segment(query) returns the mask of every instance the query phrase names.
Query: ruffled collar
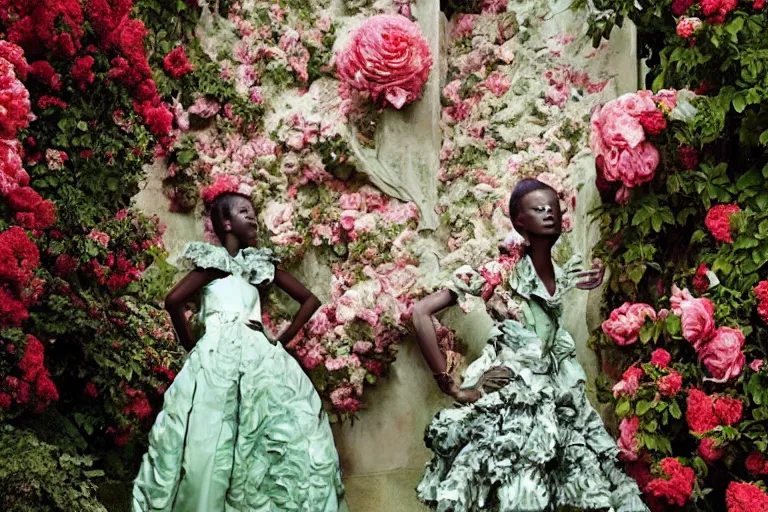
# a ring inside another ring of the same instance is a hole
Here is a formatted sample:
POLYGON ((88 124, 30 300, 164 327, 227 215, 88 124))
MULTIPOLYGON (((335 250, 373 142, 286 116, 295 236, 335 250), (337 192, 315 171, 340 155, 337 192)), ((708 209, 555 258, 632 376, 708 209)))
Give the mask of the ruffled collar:
POLYGON ((575 255, 562 267, 554 265, 556 289, 553 294, 549 293, 545 285, 536 272, 530 256, 526 254, 515 266, 509 280, 510 288, 527 300, 536 297, 553 306, 560 303, 563 294, 575 286, 577 278, 576 274, 581 270, 581 256, 575 255))
POLYGON ((274 276, 275 265, 278 261, 271 249, 250 247, 240 250, 234 257, 223 247, 201 242, 190 242, 186 247, 182 256, 196 266, 203 268, 215 268, 233 275, 241 276, 252 284, 257 285, 273 280, 274 276))

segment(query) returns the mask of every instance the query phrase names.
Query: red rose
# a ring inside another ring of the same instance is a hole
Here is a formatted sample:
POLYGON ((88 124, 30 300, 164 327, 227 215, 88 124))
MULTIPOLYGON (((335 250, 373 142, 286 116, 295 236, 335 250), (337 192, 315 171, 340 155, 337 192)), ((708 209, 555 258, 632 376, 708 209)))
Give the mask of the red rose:
POLYGON ((168 73, 175 79, 177 79, 193 71, 193 66, 189 63, 183 46, 178 46, 165 56, 163 60, 164 69, 168 73))
POLYGON ((700 293, 705 292, 709 288, 710 284, 709 277, 706 275, 709 270, 706 264, 701 264, 698 268, 694 278, 693 279, 693 285, 695 290, 700 293))
POLYGON ((707 438, 709 437, 701 439, 698 450, 699 455, 708 463, 710 464, 720 459, 724 453, 723 447, 717 445, 717 441, 713 438, 707 438))
POLYGON ((11 405, 11 396, 5 393, 0 392, 0 408, 4 409, 8 409, 11 405))
POLYGON ((671 361, 671 356, 667 350, 663 349, 659 348, 659 349, 654 350, 651 356, 651 364, 658 366, 662 368, 666 368, 671 361))
POLYGON ((83 392, 85 396, 92 399, 96 399, 98 396, 98 390, 96 386, 93 382, 89 382, 85 387, 83 392))
POLYGON ((673 370, 669 374, 658 379, 657 384, 660 393, 666 396, 673 397, 679 392, 682 386, 682 376, 677 372, 673 370))
POLYGON ((765 5, 765 0, 755 0, 753 4, 753 8, 757 10, 763 9, 765 5))
POLYGON ((676 16, 680 16, 687 12, 689 8, 695 4, 697 0, 674 0, 671 7, 672 12, 676 16))
POLYGON ((734 243, 731 234, 730 216, 735 213, 741 211, 740 207, 735 204, 722 204, 711 207, 705 218, 705 224, 715 239, 721 242, 734 243))
POLYGON ((143 122, 152 133, 157 136, 165 135, 171 132, 174 116, 165 104, 153 105, 153 102, 145 101, 140 103, 134 101, 134 109, 142 118, 143 122))
POLYGON ((8 41, 0 40, 0 57, 8 61, 13 67, 15 73, 18 78, 23 81, 26 80, 29 67, 25 57, 24 52, 21 47, 8 41))
POLYGON ((752 484, 732 481, 727 488, 725 500, 727 508, 727 512, 763 512, 768 511, 768 495, 758 487, 752 484))
POLYGON ((719 397, 714 404, 714 409, 715 413, 723 424, 730 426, 739 422, 742 418, 743 404, 741 400, 729 397, 719 397))
POLYGON ((690 146, 686 145, 681 145, 678 149, 678 157, 682 165, 685 170, 693 170, 697 168, 699 163, 699 159, 698 154, 694 148, 690 146))
POLYGON ((663 114, 659 109, 651 112, 642 112, 638 119, 647 134, 652 135, 658 135, 666 128, 667 122, 663 114))
POLYGON ((715 428, 720 425, 720 421, 715 412, 712 398, 701 391, 697 389, 689 389, 687 400, 686 419, 691 431, 696 434, 703 434, 715 428))
POLYGON ((56 73, 51 64, 46 61, 36 61, 29 66, 29 75, 54 90, 58 90, 61 89, 62 84, 60 75, 56 73))
POLYGON ((382 107, 388 104, 398 109, 411 102, 420 98, 432 64, 432 58, 429 47, 417 24, 400 15, 378 15, 367 19, 352 35, 348 44, 337 56, 337 72, 341 80, 353 88, 369 93, 377 106, 382 107))
POLYGON ((768 300, 768 280, 764 280, 759 282, 757 286, 754 289, 755 296, 760 300, 768 300))
POLYGON ((695 479, 695 474, 693 469, 684 466, 675 458, 668 457, 662 460, 659 464, 660 469, 665 473, 668 478, 656 478, 647 484, 646 492, 657 498, 664 498, 670 505, 684 506, 691 496, 695 479))
POLYGON ((752 475, 757 476, 768 474, 768 461, 761 453, 757 452, 751 452, 747 458, 745 462, 745 467, 752 475))
POLYGON ((80 90, 84 92, 87 88, 95 79, 95 75, 92 70, 92 67, 95 61, 91 55, 76 58, 71 69, 72 78, 77 84, 80 90))

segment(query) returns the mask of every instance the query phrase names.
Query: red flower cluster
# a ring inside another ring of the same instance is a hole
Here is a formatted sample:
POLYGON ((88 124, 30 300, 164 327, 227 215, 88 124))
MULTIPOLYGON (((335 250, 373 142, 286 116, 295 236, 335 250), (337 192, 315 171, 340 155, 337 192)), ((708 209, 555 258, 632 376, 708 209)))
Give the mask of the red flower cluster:
POLYGON ((29 92, 17 78, 14 66, 7 60, 0 58, 0 110, 3 114, 0 118, 0 137, 14 139, 18 131, 24 129, 32 118, 29 92))
POLYGON ((686 12, 696 3, 696 0, 674 0, 672 4, 671 10, 675 16, 680 16, 686 12))
POLYGON ((124 384, 123 388, 127 396, 130 400, 129 404, 124 407, 122 412, 127 416, 131 415, 143 421, 150 417, 153 411, 151 406, 144 391, 136 390, 124 384))
POLYGON ((17 223, 26 228, 39 230, 47 228, 53 225, 56 221, 56 214, 55 207, 50 200, 43 200, 41 196, 34 190, 31 187, 23 186, 10 190, 7 196, 8 203, 12 210, 16 212, 15 219, 17 223))
POLYGON ((756 476, 768 475, 768 461, 761 453, 757 452, 750 453, 745 462, 746 469, 753 475, 756 476))
POLYGON ((768 512, 768 495, 761 489, 755 485, 747 483, 731 482, 726 491, 726 499, 727 512, 768 512))
POLYGON ((237 192, 239 188, 239 184, 236 178, 233 175, 221 174, 215 177, 214 183, 206 187, 201 190, 201 195, 205 203, 208 204, 212 203, 215 198, 223 193, 232 192, 237 192))
POLYGON ((10 63, 13 67, 16 75, 22 81, 26 80, 29 69, 29 67, 22 48, 15 44, 4 40, 0 40, 0 59, 4 59, 10 63))
POLYGON ((768 323, 768 281, 763 280, 754 289, 755 295, 759 301, 757 308, 758 313, 764 322, 768 323))
POLYGON ((23 380, 35 386, 35 393, 37 397, 37 408, 39 412, 46 407, 50 402, 58 400, 59 396, 56 387, 50 378, 50 374, 44 365, 44 348, 38 339, 31 335, 27 335, 27 344, 24 355, 18 365, 19 369, 23 371, 23 380))
POLYGON ((68 105, 66 102, 59 98, 47 95, 44 95, 39 98, 37 102, 38 106, 41 110, 51 107, 57 107, 62 109, 66 109, 68 105))
POLYGON ((693 279, 693 287, 698 293, 702 293, 709 289, 710 283, 707 273, 709 270, 706 264, 701 264, 698 268, 695 275, 693 279))
MULTIPOLYGON (((96 259, 92 259, 89 263, 84 266, 84 270, 88 273, 97 278, 99 284, 108 286, 111 291, 115 291, 124 288, 141 277, 142 267, 132 264, 134 263, 126 257, 125 251, 120 251, 116 258, 113 253, 108 255, 104 266, 96 259)), ((71 263, 67 258, 62 264, 62 271, 71 272, 70 267, 71 263)))
POLYGON ((0 19, 6 22, 7 35, 10 41, 19 45, 29 54, 39 54, 49 50, 66 58, 72 58, 80 47, 80 40, 83 35, 83 14, 79 0, 54 0, 43 2, 36 0, 7 0, 0 2, 0 19))
POLYGON ((735 213, 741 211, 740 207, 735 204, 722 204, 711 207, 705 218, 705 224, 713 236, 718 241, 723 242, 734 243, 731 234, 730 216, 735 213))
POLYGON ((667 478, 656 478, 650 481, 644 491, 657 498, 663 498, 670 504, 683 507, 692 495, 695 476, 693 469, 682 465, 676 458, 669 457, 662 460, 659 464, 660 469, 664 472, 667 478))
POLYGON ((31 242, 24 231, 18 227, 13 227, 0 234, 0 327, 18 326, 28 318, 27 307, 31 305, 34 296, 27 293, 27 289, 34 284, 34 270, 40 263, 38 250, 35 244, 31 242))
POLYGON ((706 437, 706 438, 701 439, 698 450, 699 455, 708 463, 712 463, 722 458, 724 451, 723 447, 717 445, 717 439, 706 437))
POLYGON ((650 135, 659 135, 668 125, 663 113, 659 110, 654 110, 649 112, 642 112, 638 118, 639 121, 646 133, 650 135))
POLYGON ((193 67, 189 62, 185 50, 183 46, 178 46, 164 57, 163 62, 164 68, 167 73, 171 75, 174 79, 178 79, 183 76, 193 71, 193 67))
POLYGON ((743 404, 740 400, 729 397, 718 397, 707 395, 699 389, 690 389, 688 393, 686 417, 690 430, 696 434, 703 434, 721 425, 734 425, 740 421, 743 413, 743 404))
POLYGON ((735 9, 738 3, 738 0, 701 0, 700 4, 704 15, 709 16, 708 21, 711 24, 721 24, 725 21, 725 16, 734 9, 735 9))
POLYGON ((95 79, 95 75, 91 68, 94 65, 95 61, 93 57, 89 55, 86 56, 78 57, 75 60, 71 70, 72 79, 76 82, 80 90, 84 92, 87 88, 95 79))

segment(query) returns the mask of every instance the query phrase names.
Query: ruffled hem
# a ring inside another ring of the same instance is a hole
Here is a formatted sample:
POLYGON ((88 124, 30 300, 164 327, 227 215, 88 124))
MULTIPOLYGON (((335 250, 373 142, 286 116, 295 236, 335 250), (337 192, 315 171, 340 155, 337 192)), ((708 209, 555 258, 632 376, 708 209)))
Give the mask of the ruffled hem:
POLYGON ((343 489, 332 433, 318 396, 311 383, 295 361, 280 346, 274 347, 258 339, 261 335, 236 324, 211 331, 216 335, 202 338, 165 396, 165 404, 150 433, 150 445, 134 484, 132 512, 184 510, 237 511, 307 510, 313 512, 336 512, 343 489), (244 342, 242 346, 223 343, 222 334, 228 339, 260 342, 262 349, 244 342), (232 371, 214 372, 208 369, 209 363, 215 360, 232 371), (225 352, 232 360, 224 361, 215 357, 217 350, 225 352), (258 360, 250 357, 258 351, 258 360))
POLYGON ((583 389, 560 390, 548 376, 538 375, 528 384, 517 379, 498 392, 487 395, 473 405, 440 411, 427 428, 424 441, 435 453, 417 490, 420 500, 437 510, 459 512, 496 510, 501 511, 543 511, 566 505, 584 509, 605 509, 624 512, 645 512, 636 483, 616 467, 617 448, 614 441, 604 429, 601 419, 587 401, 583 389))

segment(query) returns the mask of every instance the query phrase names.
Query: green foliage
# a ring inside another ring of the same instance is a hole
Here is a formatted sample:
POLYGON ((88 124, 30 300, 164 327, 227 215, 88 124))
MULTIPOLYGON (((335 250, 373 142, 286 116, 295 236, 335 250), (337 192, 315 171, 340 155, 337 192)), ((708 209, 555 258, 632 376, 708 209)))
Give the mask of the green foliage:
POLYGON ((6 426, 0 430, 0 487, 3 491, 0 495, 0 507, 7 512, 55 512, 62 511, 107 512, 96 498, 93 480, 104 476, 103 470, 93 469, 93 458, 68 454, 55 446, 41 441, 30 432, 6 426))

